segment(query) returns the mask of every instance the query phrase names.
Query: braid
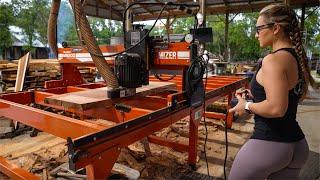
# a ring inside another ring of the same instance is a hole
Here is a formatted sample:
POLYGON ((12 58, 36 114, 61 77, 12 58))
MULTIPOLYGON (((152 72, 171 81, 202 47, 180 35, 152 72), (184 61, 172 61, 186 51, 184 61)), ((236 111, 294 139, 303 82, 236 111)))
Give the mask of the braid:
POLYGON ((291 20, 290 29, 291 30, 289 34, 290 38, 291 39, 294 46, 296 52, 299 57, 298 60, 300 68, 299 73, 300 75, 303 79, 303 87, 302 98, 303 100, 306 95, 308 91, 308 86, 309 82, 314 88, 315 86, 315 82, 313 78, 310 73, 310 70, 308 65, 308 61, 303 45, 301 36, 301 32, 299 27, 299 23, 297 19, 297 17, 294 11, 288 8, 287 10, 289 16, 291 20))
POLYGON ((297 17, 294 11, 284 4, 272 4, 260 10, 260 15, 261 15, 265 16, 268 23, 277 23, 283 27, 285 33, 288 34, 294 46, 296 53, 297 54, 299 58, 297 58, 299 66, 299 75, 303 82, 302 83, 302 98, 303 100, 308 90, 308 88, 309 82, 313 88, 317 88, 314 80, 310 73, 310 70, 308 64, 308 60, 303 46, 299 24, 297 17))

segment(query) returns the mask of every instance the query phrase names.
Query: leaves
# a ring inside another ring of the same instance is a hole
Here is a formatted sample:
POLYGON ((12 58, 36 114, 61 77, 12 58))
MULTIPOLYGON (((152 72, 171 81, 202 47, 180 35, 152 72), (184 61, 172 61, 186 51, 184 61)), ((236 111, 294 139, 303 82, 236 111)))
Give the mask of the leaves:
MULTIPOLYGON (((13 11, 12 6, 8 5, 10 4, 0 3, 0 41, 0 52, 1 52, 5 49, 11 45, 13 41, 10 33, 9 29, 10 23, 11 25, 14 19, 13 16, 13 11)), ((0 54, 1 56, 1 53, 0 54)))
POLYGON ((26 40, 28 44, 29 45, 25 48, 28 50, 32 48, 33 42, 37 39, 44 44, 47 44, 47 27, 48 19, 50 11, 49 4, 49 0, 33 0, 29 1, 21 0, 13 0, 12 3, 16 13, 15 18, 16 20, 14 24, 17 26, 21 27, 24 31, 23 33, 25 34, 27 38, 26 40))

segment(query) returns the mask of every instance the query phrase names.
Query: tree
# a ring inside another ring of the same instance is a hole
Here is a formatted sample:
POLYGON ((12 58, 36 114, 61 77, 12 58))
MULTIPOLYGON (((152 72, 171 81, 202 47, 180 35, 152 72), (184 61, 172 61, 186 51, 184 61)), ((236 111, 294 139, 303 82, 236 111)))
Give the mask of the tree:
POLYGON ((39 39, 42 43, 47 44, 47 26, 49 14, 50 13, 49 2, 48 0, 33 0, 29 1, 23 0, 12 0, 13 5, 15 9, 15 12, 17 12, 16 17, 16 25, 20 27, 24 30, 24 34, 27 36, 27 40, 28 46, 24 48, 27 50, 31 50, 32 48, 33 42, 35 39, 39 39))
POLYGON ((213 41, 212 43, 208 43, 206 47, 211 53, 222 56, 225 51, 224 40, 224 31, 225 25, 223 21, 223 17, 220 15, 210 15, 212 16, 207 16, 208 26, 212 28, 213 36, 213 41))
POLYGON ((235 61, 241 60, 239 61, 248 60, 257 60, 261 57, 262 49, 260 49, 259 44, 256 38, 255 37, 255 26, 258 15, 257 13, 245 13, 247 14, 242 14, 242 19, 233 22, 230 26, 230 33, 229 31, 230 38, 229 42, 232 55, 231 59, 235 61))
POLYGON ((0 56, 1 56, 3 51, 7 48, 11 46, 13 42, 9 29, 9 26, 12 25, 14 19, 13 17, 13 13, 12 6, 11 6, 8 4, 4 3, 0 3, 0 42, 0 56))
POLYGON ((320 12, 319 8, 312 7, 314 8, 306 8, 306 12, 305 27, 303 31, 305 32, 305 42, 306 48, 310 50, 313 53, 318 53, 319 55, 320 49, 320 22, 320 12))
POLYGON ((194 17, 188 17, 186 18, 179 18, 176 20, 175 21, 172 25, 174 35, 175 34, 186 34, 190 33, 190 29, 193 29, 194 27, 194 17))

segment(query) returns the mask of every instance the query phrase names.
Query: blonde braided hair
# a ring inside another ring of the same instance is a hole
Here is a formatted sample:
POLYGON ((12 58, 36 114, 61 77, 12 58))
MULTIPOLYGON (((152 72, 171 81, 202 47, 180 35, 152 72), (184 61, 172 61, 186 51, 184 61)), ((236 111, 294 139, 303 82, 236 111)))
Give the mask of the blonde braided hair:
POLYGON ((259 15, 265 17, 267 23, 276 23, 280 25, 280 26, 284 28, 284 33, 288 35, 291 40, 295 50, 299 58, 297 59, 299 63, 300 68, 299 69, 300 78, 303 78, 302 87, 301 100, 303 100, 306 95, 308 91, 308 86, 310 83, 312 87, 317 88, 314 80, 310 73, 310 69, 309 69, 307 57, 303 45, 301 35, 301 31, 299 27, 299 23, 295 12, 286 5, 284 4, 272 4, 267 6, 261 10, 259 15))

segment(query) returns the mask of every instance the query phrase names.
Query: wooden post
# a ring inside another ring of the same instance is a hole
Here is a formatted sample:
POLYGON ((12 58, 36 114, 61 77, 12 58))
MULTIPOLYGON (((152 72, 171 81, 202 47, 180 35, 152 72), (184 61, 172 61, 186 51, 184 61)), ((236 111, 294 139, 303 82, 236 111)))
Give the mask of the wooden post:
POLYGON ((228 51, 229 47, 228 40, 229 36, 228 38, 229 26, 229 11, 227 11, 225 17, 225 50, 224 59, 225 61, 229 61, 229 49, 228 51))
POLYGON ((290 6, 290 0, 284 0, 284 3, 289 6, 290 6))
POLYGON ((304 4, 302 8, 301 11, 302 9, 301 18, 300 27, 301 31, 304 31, 304 27, 305 17, 305 6, 304 4))
POLYGON ((202 27, 206 27, 206 7, 205 9, 206 5, 206 0, 200 0, 200 12, 203 16, 203 22, 202 27))

